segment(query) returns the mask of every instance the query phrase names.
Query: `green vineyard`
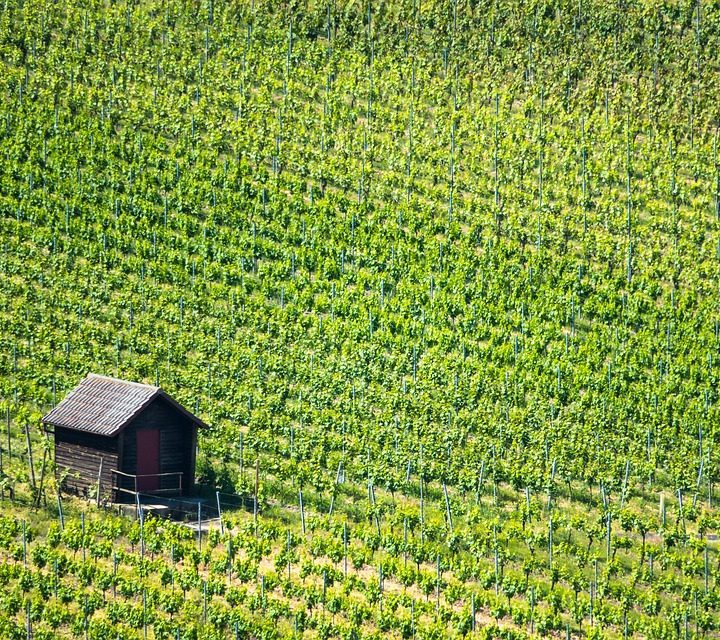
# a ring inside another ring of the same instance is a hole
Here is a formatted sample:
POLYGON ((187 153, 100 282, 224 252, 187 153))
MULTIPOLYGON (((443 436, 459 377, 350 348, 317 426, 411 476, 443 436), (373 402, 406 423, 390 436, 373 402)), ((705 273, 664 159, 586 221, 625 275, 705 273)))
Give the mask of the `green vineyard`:
POLYGON ((0 618, 0 638, 175 639, 495 639, 558 638, 697 640, 720 635, 720 495, 720 225, 720 4, 710 0, 350 0, 346 1, 184 0, 0 1, 0 618), (210 426, 199 431, 196 475, 206 513, 177 522, 146 514, 124 517, 99 494, 72 496, 40 420, 89 372, 160 386, 210 426))

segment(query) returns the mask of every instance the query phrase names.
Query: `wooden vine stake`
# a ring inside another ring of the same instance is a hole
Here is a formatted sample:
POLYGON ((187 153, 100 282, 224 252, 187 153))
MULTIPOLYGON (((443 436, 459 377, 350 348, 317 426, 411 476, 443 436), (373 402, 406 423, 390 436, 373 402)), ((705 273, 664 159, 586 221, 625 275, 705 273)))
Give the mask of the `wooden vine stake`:
POLYGON ((200 500, 198 502, 197 520, 198 526, 198 550, 201 551, 202 549, 202 528, 201 509, 202 509, 200 500))
POLYGON ((56 498, 57 496, 58 518, 59 516, 60 528, 62 532, 64 529, 64 517, 61 498, 60 487, 58 483, 56 498))
MULTIPOLYGON (((98 471, 97 484, 96 507, 100 507, 101 502, 102 480, 103 467, 104 463, 104 459, 101 455, 100 459, 98 471)), ((43 465, 44 467, 44 460, 43 465)))
POLYGON ((35 501, 36 506, 39 507, 41 502, 44 498, 43 490, 44 486, 44 481, 46 469, 46 465, 48 450, 47 448, 44 449, 42 462, 41 467, 40 481, 35 501))
POLYGON ((305 534, 306 532, 305 520, 304 507, 303 501, 302 490, 299 490, 298 494, 299 500, 299 506, 301 521, 302 533, 305 534))
POLYGON ((9 459, 12 455, 11 436, 11 425, 10 408, 8 404, 5 413, 6 422, 7 442, 7 450, 9 459))
POLYGON ((443 490, 446 510, 447 518, 448 525, 450 534, 453 535, 453 525, 452 516, 447 486, 445 482, 443 482, 443 490))
POLYGON ((259 456, 256 460, 255 469, 255 476, 254 497, 253 514, 255 529, 255 533, 257 536, 258 512, 258 505, 259 483, 259 456))
POLYGON ((30 473, 31 485, 34 492, 36 489, 36 482, 34 466, 33 461, 32 448, 30 438, 29 430, 29 426, 27 423, 24 425, 24 429, 26 438, 26 444, 30 473))

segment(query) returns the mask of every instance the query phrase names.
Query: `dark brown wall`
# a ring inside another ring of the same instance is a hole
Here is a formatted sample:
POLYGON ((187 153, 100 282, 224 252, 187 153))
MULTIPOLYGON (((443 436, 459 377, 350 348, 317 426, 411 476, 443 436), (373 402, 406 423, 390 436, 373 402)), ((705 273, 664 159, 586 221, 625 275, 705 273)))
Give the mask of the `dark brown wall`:
POLYGON ((64 488, 82 493, 96 490, 101 457, 103 461, 103 467, 101 481, 101 495, 110 496, 113 481, 111 470, 117 469, 118 459, 118 443, 117 438, 110 438, 64 428, 58 427, 55 430, 55 456, 59 479, 66 468, 69 472, 64 483, 64 488))
MULTIPOLYGON (((183 472, 183 493, 190 491, 194 480, 194 470, 192 462, 194 458, 195 426, 186 416, 161 397, 158 397, 121 432, 122 472, 135 474, 137 467, 136 432, 141 429, 150 428, 160 428, 160 473, 183 472)), ((177 488, 177 477, 161 478, 161 489, 177 488)))

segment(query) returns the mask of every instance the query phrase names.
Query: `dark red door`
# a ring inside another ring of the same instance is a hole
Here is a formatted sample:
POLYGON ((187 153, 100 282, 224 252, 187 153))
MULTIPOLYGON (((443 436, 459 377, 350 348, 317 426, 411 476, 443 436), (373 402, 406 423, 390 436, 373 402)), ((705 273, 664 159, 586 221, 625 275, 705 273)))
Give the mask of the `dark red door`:
POLYGON ((137 431, 137 476, 138 474, 137 483, 138 491, 153 491, 160 489, 160 479, 158 475, 160 472, 160 434, 158 429, 142 429, 137 431))

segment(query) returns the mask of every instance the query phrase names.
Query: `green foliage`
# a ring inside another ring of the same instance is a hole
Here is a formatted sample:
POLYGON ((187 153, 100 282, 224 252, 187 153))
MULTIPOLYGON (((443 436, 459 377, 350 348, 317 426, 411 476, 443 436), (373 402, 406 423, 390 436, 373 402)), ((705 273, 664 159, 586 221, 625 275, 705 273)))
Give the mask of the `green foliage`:
POLYGON ((192 639, 295 637, 474 637, 510 640, 580 628, 590 637, 618 637, 626 631, 651 639, 718 630, 717 544, 707 537, 720 527, 711 491, 720 478, 720 449, 717 445, 720 333, 716 300, 720 238, 720 164, 718 160, 720 8, 712 3, 505 2, 288 3, 143 1, 131 3, 5 2, 0 13, 0 487, 4 504, 44 504, 73 474, 52 465, 52 445, 36 431, 40 416, 89 370, 160 384, 212 426, 200 434, 198 480, 224 493, 240 493, 254 513, 227 508, 225 527, 197 538, 189 528, 149 517, 141 524, 110 515, 46 523, 40 510, 0 516, 0 638, 27 637, 27 615, 35 637, 137 638, 149 625, 153 637, 192 639), (486 623, 472 633, 472 597, 486 623), (26 432, 36 455, 31 472, 26 432))

